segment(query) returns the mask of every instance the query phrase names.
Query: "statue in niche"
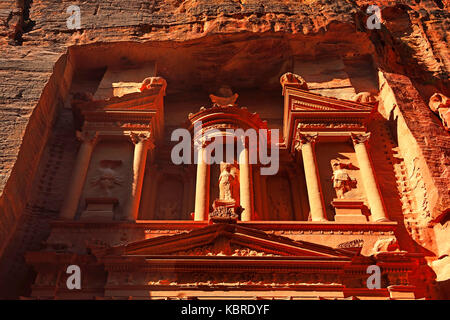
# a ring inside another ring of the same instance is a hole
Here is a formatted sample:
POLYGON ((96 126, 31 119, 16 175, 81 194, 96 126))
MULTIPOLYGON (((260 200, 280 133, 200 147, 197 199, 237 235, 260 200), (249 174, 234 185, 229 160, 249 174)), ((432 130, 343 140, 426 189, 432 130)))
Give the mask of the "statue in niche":
POLYGON ((239 197, 239 185, 238 170, 236 166, 229 163, 222 162, 220 165, 219 188, 219 199, 229 201, 234 200, 237 204, 239 197))
POLYGON ((448 99, 448 97, 444 95, 439 93, 435 93, 430 99, 429 104, 430 109, 440 117, 444 127, 447 131, 450 131, 450 99, 448 99))
POLYGON ((356 180, 351 178, 345 169, 348 166, 338 161, 332 162, 333 172, 332 180, 333 182, 333 186, 336 192, 338 199, 345 199, 345 193, 356 187, 356 180))
POLYGON ((122 164, 122 160, 102 160, 95 176, 92 177, 90 181, 91 185, 100 189, 109 196, 111 196, 112 190, 117 186, 122 186, 123 180, 118 173, 117 170, 122 164))

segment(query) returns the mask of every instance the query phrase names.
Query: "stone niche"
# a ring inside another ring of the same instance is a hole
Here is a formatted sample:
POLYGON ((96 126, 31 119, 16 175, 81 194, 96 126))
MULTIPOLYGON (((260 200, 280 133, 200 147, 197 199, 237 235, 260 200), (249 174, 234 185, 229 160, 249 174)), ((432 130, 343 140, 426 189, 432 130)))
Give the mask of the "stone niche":
POLYGON ((286 159, 286 150, 280 150, 280 168, 276 175, 268 176, 260 175, 260 168, 255 167, 253 172, 254 200, 257 220, 268 221, 308 221, 309 209, 306 186, 302 165, 293 161, 292 159, 286 159))
POLYGON ((158 179, 158 183, 157 200, 154 207, 154 211, 153 220, 184 220, 188 218, 188 213, 183 211, 184 207, 184 199, 185 187, 183 182, 179 177, 171 175, 164 175, 158 179))
POLYGON ((79 215, 80 220, 91 219, 120 220, 123 214, 132 181, 133 144, 125 140, 118 140, 112 141, 104 140, 100 140, 94 149, 86 179, 86 181, 80 202, 79 215))
POLYGON ((168 158, 163 161, 160 158, 156 164, 147 164, 143 185, 141 201, 139 212, 139 220, 192 220, 190 213, 194 211, 195 186, 195 182, 194 178, 195 170, 190 170, 182 166, 175 166, 170 164, 168 158))
POLYGON ((344 142, 342 141, 334 142, 319 142, 316 146, 316 155, 323 197, 328 220, 334 220, 338 221, 335 216, 341 212, 347 212, 352 215, 359 215, 362 219, 358 222, 367 221, 366 217, 362 216, 362 213, 367 213, 363 204, 367 202, 358 163, 356 157, 351 141, 344 142), (340 163, 340 167, 353 181, 348 191, 344 192, 343 199, 339 199, 336 191, 334 187, 332 178, 333 174, 333 164, 340 163), (337 208, 332 204, 336 201, 337 208), (359 213, 357 212, 359 207, 359 213))

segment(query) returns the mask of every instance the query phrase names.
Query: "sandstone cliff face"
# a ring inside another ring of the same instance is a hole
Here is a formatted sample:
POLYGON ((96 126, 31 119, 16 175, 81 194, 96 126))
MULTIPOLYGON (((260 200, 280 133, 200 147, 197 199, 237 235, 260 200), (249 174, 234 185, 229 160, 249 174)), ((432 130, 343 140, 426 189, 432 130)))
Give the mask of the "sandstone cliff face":
MULTIPOLYGON (((401 155, 406 163, 405 173, 416 201, 412 208, 416 213, 415 222, 424 226, 423 245, 439 257, 450 253, 436 245, 435 231, 441 239, 448 229, 445 223, 450 205, 448 190, 450 178, 449 162, 450 139, 437 117, 427 107, 428 98, 437 91, 450 96, 449 78, 450 60, 447 40, 450 32, 450 4, 444 0, 367 1, 363 0, 307 0, 289 1, 245 0, 129 1, 113 0, 84 2, 81 6, 81 30, 68 30, 66 23, 69 14, 65 11, 72 1, 4 0, 0 5, 0 256, 6 248, 24 214, 32 205, 33 183, 57 113, 62 110, 76 69, 97 68, 119 63, 136 63, 157 58, 167 67, 158 71, 169 83, 168 91, 176 92, 199 84, 234 80, 236 86, 278 89, 279 74, 293 69, 294 59, 317 60, 332 53, 346 61, 357 60, 361 57, 372 57, 380 93, 380 112, 389 122, 401 155), (382 8, 383 24, 381 30, 366 30, 366 7, 374 4, 382 8), (193 64, 186 73, 185 64, 193 64), (117 57, 128 57, 121 61, 117 57)), ((38 210, 45 212, 45 205, 38 210)))

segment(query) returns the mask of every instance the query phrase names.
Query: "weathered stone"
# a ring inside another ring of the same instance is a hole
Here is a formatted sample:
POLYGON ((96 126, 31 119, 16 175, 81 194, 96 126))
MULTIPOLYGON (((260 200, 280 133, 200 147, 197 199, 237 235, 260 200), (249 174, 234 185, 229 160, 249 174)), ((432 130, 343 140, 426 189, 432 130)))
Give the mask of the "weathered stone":
MULTIPOLYGON (((139 66, 154 60, 157 65, 156 74, 167 79, 166 124, 168 128, 177 127, 189 112, 196 111, 213 89, 226 84, 239 93, 239 103, 255 110, 275 128, 282 128, 283 114, 279 83, 280 76, 287 72, 298 73, 307 83, 310 91, 326 96, 368 103, 378 97, 378 112, 368 129, 374 134, 369 144, 381 193, 392 219, 401 224, 399 246, 410 251, 432 252, 436 255, 428 258, 440 281, 448 279, 443 242, 448 241, 449 224, 444 222, 449 209, 449 136, 438 117, 426 105, 436 91, 449 96, 450 58, 448 44, 450 16, 448 2, 428 0, 417 1, 321 0, 289 1, 219 1, 197 0, 175 1, 92 1, 79 4, 81 12, 81 30, 67 29, 67 1, 8 0, 0 2, 0 288, 8 288, 9 292, 0 291, 0 296, 16 297, 27 292, 31 280, 25 280, 27 272, 23 258, 25 251, 37 248, 49 233, 47 220, 58 215, 78 147, 74 133, 79 123, 71 117, 70 100, 78 93, 93 98, 107 68, 139 66), (365 8, 375 4, 381 6, 383 22, 380 30, 367 30, 365 8), (259 97, 257 108, 254 103, 255 91, 259 97)), ((291 199, 291 209, 284 209, 283 204, 273 200, 255 199, 256 216, 266 216, 270 201, 284 220, 307 216, 307 200, 291 199)), ((138 92, 143 78, 131 81, 137 85, 130 90, 138 92)), ((282 179, 273 181, 273 186, 284 186, 282 179)), ((174 206, 165 211, 182 212, 174 206)), ((329 185, 326 197, 334 192, 329 185)), ((320 125, 334 131, 335 126, 320 125)))

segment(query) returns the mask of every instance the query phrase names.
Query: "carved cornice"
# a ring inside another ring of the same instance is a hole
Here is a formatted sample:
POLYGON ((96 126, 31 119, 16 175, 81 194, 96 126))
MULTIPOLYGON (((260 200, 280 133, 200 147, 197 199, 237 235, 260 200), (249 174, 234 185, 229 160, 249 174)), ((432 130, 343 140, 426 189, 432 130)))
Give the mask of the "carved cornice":
POLYGON ((337 122, 329 121, 318 121, 311 120, 307 121, 303 121, 297 124, 297 128, 306 131, 335 131, 336 129, 341 130, 343 129, 348 130, 364 130, 365 127, 364 124, 357 121, 355 122, 351 122, 335 121, 337 122))

